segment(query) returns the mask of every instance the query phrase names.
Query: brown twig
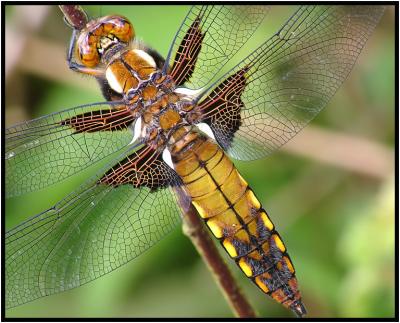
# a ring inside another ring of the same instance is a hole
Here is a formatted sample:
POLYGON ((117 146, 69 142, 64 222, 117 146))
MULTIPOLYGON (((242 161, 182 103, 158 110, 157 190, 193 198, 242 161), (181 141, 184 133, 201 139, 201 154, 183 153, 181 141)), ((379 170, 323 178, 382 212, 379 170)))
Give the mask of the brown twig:
POLYGON ((353 172, 380 180, 386 180, 388 176, 392 176, 394 169, 394 152, 391 148, 374 141, 358 136, 334 131, 316 126, 309 126, 297 136, 283 147, 283 151, 302 156, 328 164, 353 172))
POLYGON ((181 189, 177 188, 175 190, 184 213, 183 224, 183 233, 189 237, 204 261, 207 265, 227 301, 237 317, 244 318, 256 318, 256 313, 241 291, 226 264, 222 258, 209 234, 205 228, 204 225, 197 212, 191 204, 184 202, 186 200, 181 189))
POLYGON ((79 30, 83 29, 86 25, 88 21, 88 18, 86 13, 82 8, 81 6, 77 5, 59 5, 60 10, 63 12, 65 19, 69 25, 73 28, 77 30, 79 30))

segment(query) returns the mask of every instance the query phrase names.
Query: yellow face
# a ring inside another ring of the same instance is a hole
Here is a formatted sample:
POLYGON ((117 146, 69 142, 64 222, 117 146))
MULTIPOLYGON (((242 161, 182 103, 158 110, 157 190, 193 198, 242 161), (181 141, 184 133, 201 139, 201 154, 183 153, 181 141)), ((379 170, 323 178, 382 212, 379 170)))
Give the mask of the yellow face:
POLYGON ((100 63, 102 55, 110 48, 116 44, 128 44, 135 36, 134 30, 132 25, 128 20, 128 19, 122 16, 106 16, 89 22, 87 26, 81 31, 77 41, 77 57, 84 66, 94 68, 100 63))

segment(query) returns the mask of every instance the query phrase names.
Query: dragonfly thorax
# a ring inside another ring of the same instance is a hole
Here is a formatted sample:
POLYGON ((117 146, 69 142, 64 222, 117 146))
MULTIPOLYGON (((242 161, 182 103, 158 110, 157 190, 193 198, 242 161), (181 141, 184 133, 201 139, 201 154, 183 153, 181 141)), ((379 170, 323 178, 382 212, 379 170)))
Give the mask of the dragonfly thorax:
POLYGON ((105 78, 111 89, 117 93, 122 95, 126 95, 129 93, 136 93, 143 96, 143 99, 147 100, 155 97, 156 96, 158 84, 161 84, 163 80, 159 78, 158 68, 154 59, 144 49, 133 48, 120 52, 112 57, 105 70, 105 78), (149 83, 154 83, 154 87, 149 83))
POLYGON ((162 65, 157 56, 142 44, 134 41, 122 52, 115 54, 108 64, 105 69, 105 79, 110 89, 120 96, 137 120, 140 120, 140 130, 135 126, 134 136, 152 146, 156 149, 162 149, 168 142, 173 132, 180 127, 187 124, 186 117, 188 111, 192 110, 193 104, 193 97, 184 92, 177 90, 173 80, 169 75, 162 73, 162 65))
POLYGON ((139 117, 141 125, 140 128, 140 136, 144 142, 154 147, 154 149, 161 150, 170 142, 171 138, 177 130, 187 125, 186 116, 186 112, 181 109, 182 100, 178 94, 172 92, 170 93, 165 93, 160 95, 153 101, 143 101, 142 110, 139 117))

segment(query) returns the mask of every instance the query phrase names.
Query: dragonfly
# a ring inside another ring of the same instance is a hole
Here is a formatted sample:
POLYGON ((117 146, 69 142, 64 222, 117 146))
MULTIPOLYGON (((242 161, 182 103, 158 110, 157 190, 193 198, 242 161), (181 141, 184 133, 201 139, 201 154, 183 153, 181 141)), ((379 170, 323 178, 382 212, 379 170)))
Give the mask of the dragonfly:
POLYGON ((299 288, 294 265, 281 236, 254 192, 235 166, 232 160, 250 161, 268 156, 292 138, 324 108, 348 75, 362 49, 384 12, 384 6, 300 6, 274 34, 235 65, 225 70, 236 53, 242 50, 270 11, 268 6, 195 5, 188 12, 177 32, 165 57, 139 40, 130 21, 122 15, 112 15, 90 20, 83 28, 73 29, 67 60, 70 70, 94 77, 98 82, 105 101, 79 106, 15 125, 5 130, 5 197, 17 196, 50 186, 112 156, 107 166, 54 206, 28 219, 6 233, 5 242, 6 284, 6 307, 10 308, 50 295, 80 286, 116 269, 139 256, 179 225, 185 212, 180 199, 195 209, 211 232, 244 274, 263 292, 302 318, 306 313, 299 288))

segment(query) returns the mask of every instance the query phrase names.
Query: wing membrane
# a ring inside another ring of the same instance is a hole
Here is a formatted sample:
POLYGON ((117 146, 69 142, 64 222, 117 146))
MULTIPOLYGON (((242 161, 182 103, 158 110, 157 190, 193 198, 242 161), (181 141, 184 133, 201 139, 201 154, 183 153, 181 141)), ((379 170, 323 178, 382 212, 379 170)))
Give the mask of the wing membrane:
POLYGON ((128 126, 134 121, 127 108, 120 108, 113 104, 93 104, 74 108, 22 123, 6 129, 6 153, 5 157, 6 171, 6 197, 15 196, 46 187, 78 172, 124 147, 129 144, 132 138, 132 133, 128 126))
POLYGON ((185 19, 176 35, 167 57, 165 68, 172 65, 171 74, 178 85, 182 85, 185 81, 185 86, 194 89, 198 89, 204 86, 213 79, 229 60, 247 41, 261 23, 268 12, 269 8, 265 6, 226 6, 216 5, 214 6, 193 6, 185 19), (172 53, 176 53, 174 58, 171 57, 172 53))
POLYGON ((136 257, 153 245, 172 230, 180 220, 180 210, 172 189, 177 183, 170 169, 156 157, 148 164, 139 162, 145 148, 130 155, 131 177, 119 185, 109 185, 108 181, 110 174, 118 174, 118 167, 127 168, 125 161, 117 165, 111 173, 102 172, 50 209, 30 219, 8 232, 5 239, 6 279, 6 308, 13 307, 41 297, 67 290, 79 286, 97 278, 115 269, 136 257), (157 174, 165 180, 155 188, 152 182, 147 182, 148 176, 152 177, 157 174))
POLYGON ((384 10, 382 6, 346 6, 308 6, 299 8, 280 30, 216 83, 220 85, 203 93, 210 93, 199 105, 203 115, 202 119, 208 122, 216 133, 216 138, 232 157, 243 160, 250 160, 264 157, 288 141, 304 127, 329 101, 346 78, 368 38, 377 24, 384 10), (225 94, 235 87, 229 80, 239 72, 245 70, 246 79, 239 82, 236 86, 241 92, 240 99, 236 94, 230 98, 225 94), (234 127, 224 126, 224 122, 229 125, 233 123, 241 125, 234 127), (235 129, 234 134, 229 128, 235 129), (240 109, 240 114, 236 111, 240 109))

